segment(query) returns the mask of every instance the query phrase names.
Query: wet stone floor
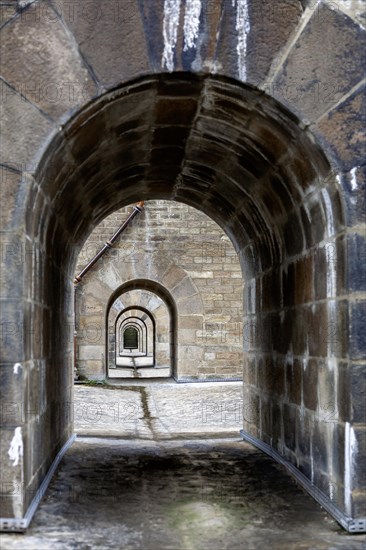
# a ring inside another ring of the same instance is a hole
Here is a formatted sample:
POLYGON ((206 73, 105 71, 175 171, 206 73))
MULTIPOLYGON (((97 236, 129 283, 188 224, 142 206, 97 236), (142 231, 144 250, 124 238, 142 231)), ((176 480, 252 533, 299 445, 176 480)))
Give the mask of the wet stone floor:
POLYGON ((0 550, 18 549, 23 550, 87 550, 97 549, 181 550, 319 549, 366 550, 365 535, 348 535, 316 504, 276 462, 238 438, 214 439, 185 439, 161 441, 90 437, 79 437, 65 455, 26 534, 1 534, 0 550))

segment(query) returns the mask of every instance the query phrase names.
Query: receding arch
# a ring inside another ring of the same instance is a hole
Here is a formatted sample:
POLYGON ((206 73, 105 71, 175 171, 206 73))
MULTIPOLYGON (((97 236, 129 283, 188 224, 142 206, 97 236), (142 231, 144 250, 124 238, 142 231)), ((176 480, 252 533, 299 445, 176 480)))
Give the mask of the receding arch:
POLYGON ((128 323, 123 330, 123 348, 140 351, 141 347, 139 341, 141 337, 140 331, 138 329, 135 323, 128 323))
MULTIPOLYGON (((116 301, 125 294, 133 290, 145 290, 154 294, 160 298, 166 306, 168 311, 170 324, 169 333, 171 373, 173 376, 177 376, 177 336, 178 316, 176 304, 170 292, 161 284, 155 281, 143 279, 136 279, 127 282, 116 289, 112 294, 108 302, 106 310, 106 335, 108 335, 109 317, 111 309, 116 301)), ((144 312, 148 316, 152 323, 153 329, 153 354, 152 352, 153 361, 152 365, 155 366, 156 340, 156 321, 152 312, 140 305, 132 305, 122 309, 118 314, 114 323, 115 327, 119 318, 123 315, 134 310, 139 310, 144 312)), ((106 341, 106 357, 109 357, 108 347, 109 339, 107 336, 106 341)), ((108 363, 106 366, 108 375, 109 369, 108 363)))
MULTIPOLYGON (((143 355, 145 356, 149 355, 152 357, 151 366, 155 365, 156 333, 156 322, 153 314, 146 308, 140 305, 136 305, 125 307, 117 316, 114 323, 114 332, 116 336, 116 343, 115 348, 116 364, 117 366, 117 354, 121 355, 120 349, 122 338, 121 333, 124 323, 132 323, 137 320, 143 324, 144 328, 141 335, 143 343, 143 355), (151 328, 149 331, 145 319, 149 320, 151 328), (137 317, 137 312, 142 312, 143 316, 137 317), (119 332, 119 339, 117 336, 119 332)), ((113 332, 109 333, 106 341, 108 348, 110 345, 110 339, 113 338, 113 332)), ((106 369, 110 368, 109 363, 106 369)), ((108 353, 107 358, 111 355, 108 353)))

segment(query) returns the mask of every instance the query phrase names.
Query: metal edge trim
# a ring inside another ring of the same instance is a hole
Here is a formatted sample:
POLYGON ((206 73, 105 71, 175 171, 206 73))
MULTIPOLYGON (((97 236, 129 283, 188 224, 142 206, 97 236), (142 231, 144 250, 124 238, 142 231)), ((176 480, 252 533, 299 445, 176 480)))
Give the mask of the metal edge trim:
POLYGON ((243 430, 240 430, 240 434, 242 438, 261 450, 286 468, 295 479, 332 517, 346 530, 350 533, 359 533, 366 532, 366 518, 359 518, 355 519, 347 515, 337 506, 332 502, 326 494, 319 489, 303 474, 291 463, 282 456, 268 444, 249 434, 243 430))
POLYGON ((23 532, 28 528, 37 509, 39 504, 42 499, 55 472, 61 460, 66 452, 74 442, 76 438, 76 434, 73 434, 62 447, 56 456, 47 473, 28 508, 23 518, 0 518, 0 532, 23 532))

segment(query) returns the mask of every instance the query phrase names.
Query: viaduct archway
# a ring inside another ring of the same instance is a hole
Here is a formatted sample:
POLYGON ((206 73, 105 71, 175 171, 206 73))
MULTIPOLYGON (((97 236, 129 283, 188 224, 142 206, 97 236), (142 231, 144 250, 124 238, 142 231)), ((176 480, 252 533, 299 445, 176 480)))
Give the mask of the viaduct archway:
POLYGON ((146 2, 123 2, 117 14, 84 15, 81 2, 72 16, 63 1, 53 5, 34 2, 18 12, 6 14, 1 32, 3 132, 1 155, 3 213, 2 390, 6 407, 2 416, 3 470, 9 484, 1 513, 4 529, 25 527, 31 514, 33 497, 63 445, 70 440, 72 428, 67 405, 72 399, 72 282, 77 253, 93 227, 114 210, 141 199, 173 199, 201 209, 227 231, 240 257, 246 283, 244 300, 246 352, 243 435, 292 467, 348 530, 364 530, 365 479, 362 475, 365 462, 365 425, 362 383, 364 370, 365 276, 358 260, 363 255, 364 161, 362 154, 362 91, 365 85, 360 74, 364 35, 359 12, 346 2, 310 4, 298 1, 276 3, 277 9, 264 18, 265 2, 198 2, 201 11, 193 13, 193 2, 158 1, 153 10, 146 2))

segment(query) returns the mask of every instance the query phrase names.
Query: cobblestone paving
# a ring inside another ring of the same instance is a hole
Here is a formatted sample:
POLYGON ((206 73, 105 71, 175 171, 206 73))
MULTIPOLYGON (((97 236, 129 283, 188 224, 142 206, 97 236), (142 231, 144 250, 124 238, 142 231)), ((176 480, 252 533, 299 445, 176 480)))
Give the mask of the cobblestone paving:
POLYGON ((76 388, 75 418, 78 432, 91 432, 89 436, 79 436, 64 457, 26 534, 1 534, 0 550, 263 550, 366 550, 365 535, 349 535, 316 504, 277 463, 237 437, 211 438, 215 420, 217 432, 224 431, 218 419, 228 432, 237 432, 234 402, 240 398, 240 392, 234 384, 222 385, 220 396, 218 386, 175 385, 171 393, 169 384, 133 388, 121 390, 81 387, 76 388), (126 422, 126 403, 136 403, 134 422, 126 422), (91 423, 93 404, 102 406, 104 413, 97 418, 98 422, 91 423), (88 408, 89 416, 80 412, 85 404, 88 408), (121 408, 123 422, 115 415, 121 408), (202 413, 202 402, 210 404, 202 413), (105 437, 96 436, 104 430, 105 437), (120 429, 118 438, 112 435, 120 429))

